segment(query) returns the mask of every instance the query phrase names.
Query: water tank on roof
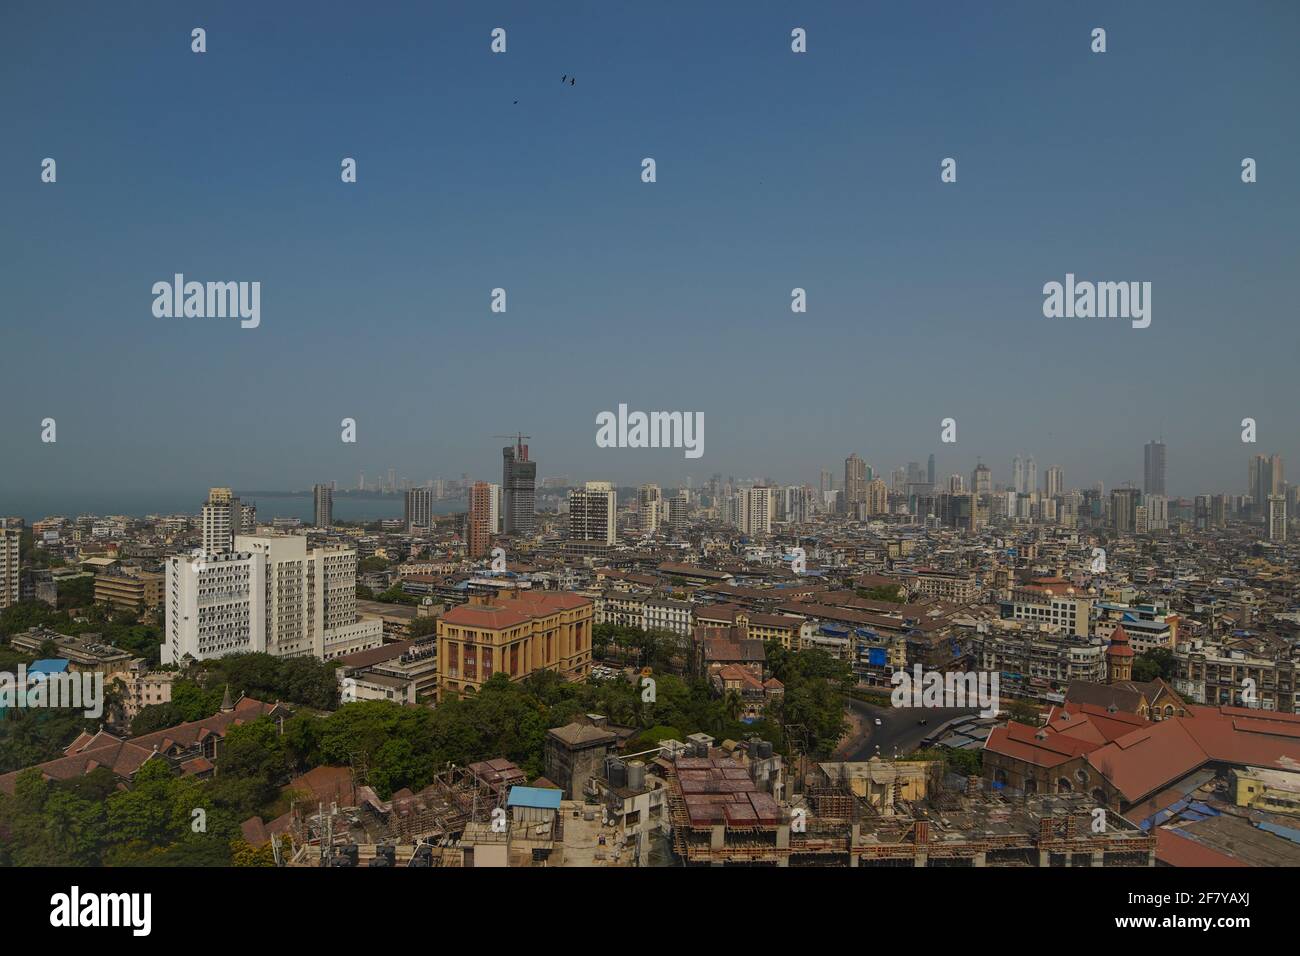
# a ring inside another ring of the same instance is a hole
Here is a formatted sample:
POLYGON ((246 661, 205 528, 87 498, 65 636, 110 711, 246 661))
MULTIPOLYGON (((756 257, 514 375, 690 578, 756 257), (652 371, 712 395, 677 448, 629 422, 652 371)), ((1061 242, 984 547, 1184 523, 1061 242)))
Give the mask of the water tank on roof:
POLYGON ((642 790, 645 786, 645 782, 646 766, 644 762, 639 760, 633 760, 628 762, 626 766, 627 772, 627 786, 633 790, 642 790))
POLYGON ((606 777, 609 783, 612 787, 621 788, 627 786, 628 770, 627 765, 617 758, 608 758, 606 762, 606 777))

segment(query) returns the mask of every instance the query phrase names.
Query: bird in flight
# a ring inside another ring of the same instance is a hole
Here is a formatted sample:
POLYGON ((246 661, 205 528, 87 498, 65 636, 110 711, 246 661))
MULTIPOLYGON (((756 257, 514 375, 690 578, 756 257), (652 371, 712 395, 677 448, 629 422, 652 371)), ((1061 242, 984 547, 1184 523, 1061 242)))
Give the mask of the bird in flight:
POLYGON ((567 74, 562 76, 562 83, 564 83, 568 78, 567 74))

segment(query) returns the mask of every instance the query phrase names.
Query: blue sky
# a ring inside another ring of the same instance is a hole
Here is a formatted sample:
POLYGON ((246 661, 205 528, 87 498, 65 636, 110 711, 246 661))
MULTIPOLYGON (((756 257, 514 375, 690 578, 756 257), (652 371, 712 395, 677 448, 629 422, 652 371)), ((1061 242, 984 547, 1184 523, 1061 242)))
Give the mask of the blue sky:
POLYGON ((980 455, 1004 482, 1017 451, 1065 468, 1067 486, 1141 481, 1142 443, 1164 431, 1172 494, 1244 490, 1249 455, 1280 452, 1300 469, 1300 430, 1294 412, 1300 249, 1300 59, 1294 55, 1300 7, 1292 3, 777 3, 263 4, 6 2, 0 16, 0 262, 4 262, 0 496, 96 486, 129 491, 292 487, 379 474, 499 479, 501 432, 528 432, 541 476, 673 483, 714 473, 808 483, 855 451, 881 471, 937 453, 939 473, 968 472, 980 455), (235 320, 154 318, 150 287, 179 271, 189 279, 261 281, 262 326, 243 331, 235 320), (1042 317, 1042 285, 1065 277, 1152 282, 1153 324, 1042 317), (595 415, 618 407, 704 412, 706 453, 595 447, 595 415), (957 418, 958 444, 939 445, 939 420, 957 418), (1239 441, 1244 416, 1259 421, 1259 445, 1239 441), (793 26, 808 29, 808 54, 789 52, 793 26), (958 183, 939 182, 940 159, 958 159, 958 183), (358 420, 358 444, 338 440, 342 417, 358 420), (342 157, 358 159, 359 183, 340 182, 342 157), (808 289, 809 312, 790 313, 792 287, 808 289), (1089 52, 1092 27, 1107 28, 1108 53, 1089 52), (507 288, 508 313, 489 312, 489 291, 507 288), (490 54, 490 30, 508 30, 508 53, 490 54), (1259 161, 1259 183, 1240 183, 1244 156, 1259 161), (192 27, 207 29, 208 53, 190 53, 192 27), (57 159, 58 183, 40 183, 40 161, 57 159), (658 183, 639 181, 644 156, 657 159, 658 183), (57 419, 57 444, 39 442, 44 417, 57 419))

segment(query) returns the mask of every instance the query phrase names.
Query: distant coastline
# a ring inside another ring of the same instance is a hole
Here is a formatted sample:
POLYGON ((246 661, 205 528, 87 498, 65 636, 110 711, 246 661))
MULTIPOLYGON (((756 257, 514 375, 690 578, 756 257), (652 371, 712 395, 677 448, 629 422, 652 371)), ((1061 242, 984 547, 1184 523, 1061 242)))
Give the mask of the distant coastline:
MULTIPOLYGON (((82 515, 143 517, 148 515, 199 514, 207 494, 204 488, 201 492, 115 492, 75 493, 39 492, 18 495, 0 494, 0 515, 21 517, 29 523, 53 516, 61 516, 72 519, 82 515)), ((339 520, 353 522, 400 518, 404 513, 404 494, 336 491, 334 497, 334 517, 339 520)), ((276 518, 297 518, 309 525, 314 518, 314 500, 311 492, 236 490, 242 500, 257 505, 258 521, 268 523, 276 518)), ((468 510, 465 499, 450 498, 433 501, 433 513, 446 514, 468 510)))

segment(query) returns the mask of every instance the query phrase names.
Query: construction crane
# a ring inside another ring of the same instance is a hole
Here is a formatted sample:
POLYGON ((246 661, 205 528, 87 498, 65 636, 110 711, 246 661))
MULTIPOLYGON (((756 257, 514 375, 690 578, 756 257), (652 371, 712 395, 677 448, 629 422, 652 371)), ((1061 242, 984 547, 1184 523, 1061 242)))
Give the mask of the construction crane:
POLYGON ((525 435, 521 433, 517 433, 513 435, 494 435, 493 438, 502 439, 513 440, 515 444, 517 454, 523 459, 524 440, 531 439, 532 435, 525 435))

